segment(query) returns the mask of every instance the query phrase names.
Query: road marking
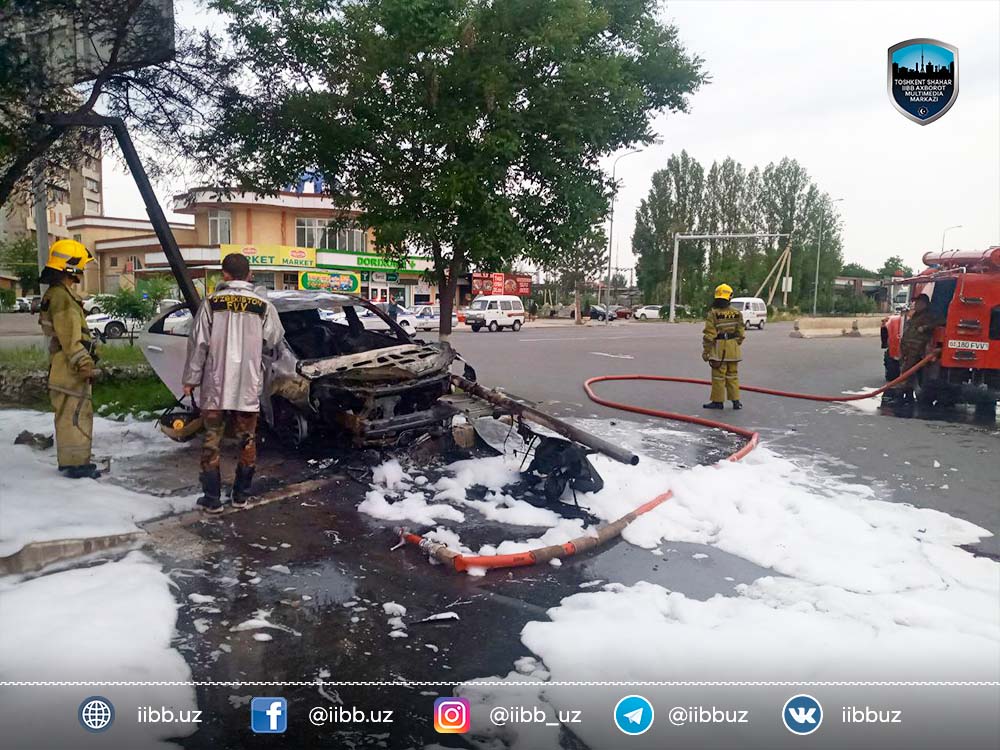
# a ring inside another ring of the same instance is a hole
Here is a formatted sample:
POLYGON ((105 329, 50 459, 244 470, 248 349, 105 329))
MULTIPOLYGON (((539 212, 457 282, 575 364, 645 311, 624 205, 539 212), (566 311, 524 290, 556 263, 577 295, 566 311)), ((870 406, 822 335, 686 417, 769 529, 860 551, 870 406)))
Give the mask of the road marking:
POLYGON ((597 352, 593 351, 589 354, 614 358, 631 360, 635 358, 632 355, 620 354, 613 354, 602 352, 597 352))

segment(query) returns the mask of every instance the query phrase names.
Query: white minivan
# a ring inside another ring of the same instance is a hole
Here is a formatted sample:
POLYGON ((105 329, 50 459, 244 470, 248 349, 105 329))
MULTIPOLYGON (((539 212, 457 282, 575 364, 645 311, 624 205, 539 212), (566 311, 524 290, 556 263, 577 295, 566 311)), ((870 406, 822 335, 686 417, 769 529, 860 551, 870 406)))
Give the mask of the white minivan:
POLYGON ((767 305, 761 298, 742 297, 732 298, 731 304, 733 308, 742 311, 745 326, 749 327, 754 326, 761 330, 764 328, 767 318, 767 305))
POLYGON ((473 300, 466 313, 465 323, 471 327, 473 332, 477 332, 486 326, 490 331, 496 331, 506 327, 510 328, 515 332, 519 330, 525 321, 525 311, 521 300, 518 296, 504 295, 483 295, 473 300))

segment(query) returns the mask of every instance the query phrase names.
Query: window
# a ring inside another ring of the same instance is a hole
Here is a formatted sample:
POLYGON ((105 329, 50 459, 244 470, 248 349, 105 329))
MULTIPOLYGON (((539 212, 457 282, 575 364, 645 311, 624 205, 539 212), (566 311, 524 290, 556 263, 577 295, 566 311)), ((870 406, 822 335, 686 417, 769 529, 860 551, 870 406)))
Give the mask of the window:
POLYGON ((117 268, 119 259, 118 256, 111 256, 109 260, 109 266, 112 268, 117 268))
POLYGON ((128 258, 128 264, 130 264, 133 271, 142 270, 143 264, 139 257, 133 255, 128 258))
POLYGON ((261 286, 269 290, 275 290, 275 274, 272 272, 261 272, 253 271, 253 282, 255 286, 261 286))
POLYGON ((496 310, 498 309, 496 301, 490 301, 487 308, 489 310, 496 310))
POLYGON ((100 186, 97 180, 87 177, 89 178, 85 178, 85 187, 89 190, 93 192, 99 192, 100 186))
POLYGON ((283 273, 283 289, 298 289, 298 273, 283 273))
POLYGON ((510 311, 512 308, 511 302, 506 300, 502 300, 499 304, 500 304, 500 309, 503 310, 510 311))
POLYGON ((80 234, 74 234, 73 237, 74 241, 79 242, 82 244, 82 235, 80 234))
POLYGON ((95 200, 86 199, 86 211, 88 215, 98 215, 101 213, 100 202, 95 200))
POLYGON ((339 251, 360 252, 367 252, 367 231, 355 228, 339 228, 336 222, 324 219, 300 217, 296 219, 296 246, 301 247, 318 248, 339 251))
POLYGON ((208 212, 209 218, 209 244, 213 245, 224 244, 229 244, 231 241, 231 213, 227 210, 211 210, 208 212))
POLYGON ((523 312, 524 309, 521 300, 512 300, 512 306, 513 310, 523 312))

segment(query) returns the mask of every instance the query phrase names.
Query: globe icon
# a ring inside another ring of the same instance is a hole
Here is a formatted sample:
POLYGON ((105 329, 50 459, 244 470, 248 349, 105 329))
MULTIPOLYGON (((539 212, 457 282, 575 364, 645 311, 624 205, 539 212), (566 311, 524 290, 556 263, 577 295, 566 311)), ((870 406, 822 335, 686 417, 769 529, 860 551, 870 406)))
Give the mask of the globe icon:
POLYGON ((93 696, 85 700, 80 706, 78 714, 81 725, 90 732, 100 732, 106 730, 114 720, 114 708, 108 700, 99 696, 93 696))

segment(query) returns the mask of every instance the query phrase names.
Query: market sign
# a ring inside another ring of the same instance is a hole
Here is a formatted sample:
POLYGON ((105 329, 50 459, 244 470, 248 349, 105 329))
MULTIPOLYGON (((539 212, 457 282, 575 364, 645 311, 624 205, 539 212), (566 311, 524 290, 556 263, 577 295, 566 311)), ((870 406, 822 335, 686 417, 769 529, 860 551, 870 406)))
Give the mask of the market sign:
POLYGON ((527 274, 481 273, 472 273, 472 292, 473 296, 485 294, 504 295, 531 296, 531 276, 527 274))
POLYGON ((357 294, 360 290, 361 280, 359 274, 350 272, 306 271, 301 271, 299 275, 299 290, 315 290, 357 294))
POLYGON ((424 258, 410 257, 401 262, 373 254, 358 254, 349 252, 317 249, 317 266, 323 268, 343 268, 374 271, 393 272, 418 272, 430 269, 432 265, 431 260, 424 258))
POLYGON ((304 248, 280 245, 248 245, 222 244, 220 248, 220 259, 231 253, 240 253, 246 256, 252 266, 270 266, 300 268, 314 268, 316 264, 316 251, 312 248, 304 248))

